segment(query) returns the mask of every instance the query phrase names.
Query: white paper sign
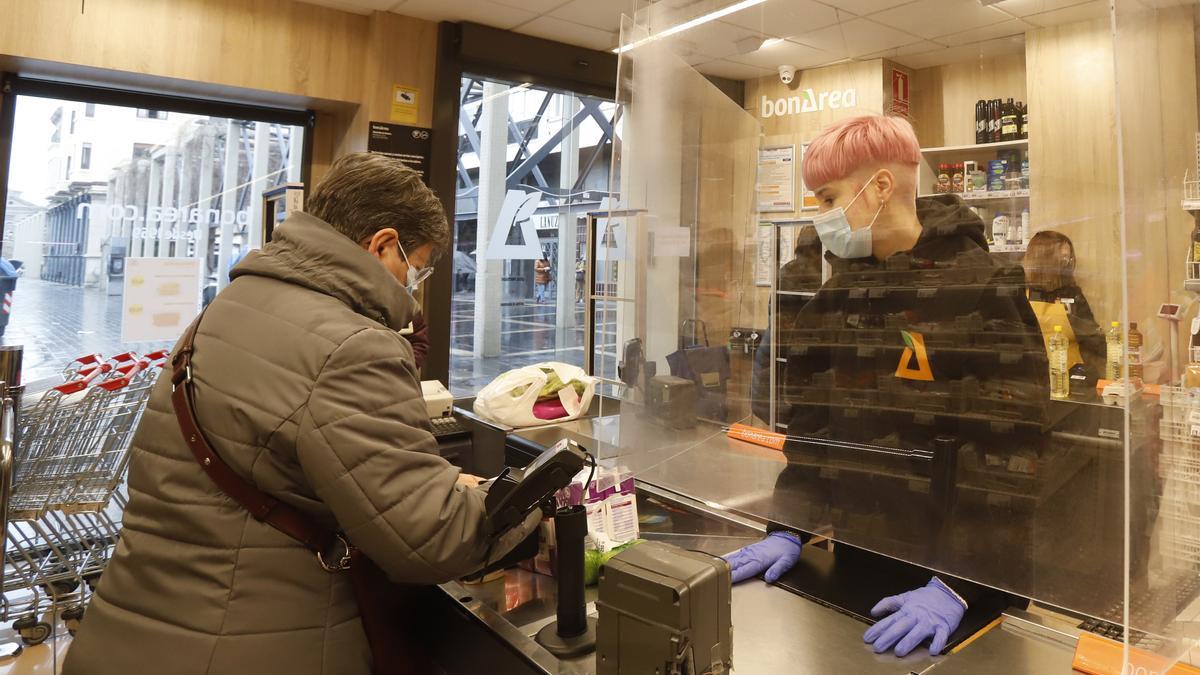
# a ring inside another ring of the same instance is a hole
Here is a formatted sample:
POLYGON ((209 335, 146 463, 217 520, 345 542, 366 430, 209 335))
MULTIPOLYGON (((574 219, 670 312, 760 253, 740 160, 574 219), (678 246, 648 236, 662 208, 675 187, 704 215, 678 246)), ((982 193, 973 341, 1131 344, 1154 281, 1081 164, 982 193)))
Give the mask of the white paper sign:
POLYGON ((760 148, 757 179, 758 205, 758 212, 791 212, 795 210, 795 145, 760 148))
POLYGON ((200 287, 200 260, 173 258, 126 258, 122 312, 122 341, 130 342, 177 340, 199 311, 200 287))
POLYGON ((691 233, 689 228, 683 227, 661 227, 650 230, 653 238, 653 257, 688 257, 691 253, 691 233))
POLYGON ((795 245, 797 233, 801 226, 789 224, 790 225, 780 225, 778 229, 778 263, 781 267, 792 261, 795 257, 795 245))
POLYGON ((775 226, 771 223, 765 223, 759 225, 758 234, 755 279, 756 286, 771 286, 771 276, 776 265, 774 245, 774 236, 775 226))

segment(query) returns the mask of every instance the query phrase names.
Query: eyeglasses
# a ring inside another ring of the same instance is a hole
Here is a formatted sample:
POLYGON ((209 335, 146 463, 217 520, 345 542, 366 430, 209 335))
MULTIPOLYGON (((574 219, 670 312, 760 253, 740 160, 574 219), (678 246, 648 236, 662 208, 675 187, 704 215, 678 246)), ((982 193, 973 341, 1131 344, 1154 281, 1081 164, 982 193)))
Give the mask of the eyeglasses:
POLYGON ((415 287, 433 274, 435 268, 431 265, 418 269, 410 262, 402 245, 397 241, 398 247, 406 264, 411 269, 418 270, 413 274, 409 273, 410 286, 415 287))

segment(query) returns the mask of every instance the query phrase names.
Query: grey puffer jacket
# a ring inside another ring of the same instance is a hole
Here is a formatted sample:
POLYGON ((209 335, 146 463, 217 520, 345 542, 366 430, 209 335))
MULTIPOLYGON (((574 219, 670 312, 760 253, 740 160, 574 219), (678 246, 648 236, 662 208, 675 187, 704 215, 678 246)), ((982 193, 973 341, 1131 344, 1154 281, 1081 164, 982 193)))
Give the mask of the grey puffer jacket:
MULTIPOLYGON (((318 218, 297 213, 275 230, 273 243, 250 255, 233 271, 234 282, 215 299, 203 316, 195 343, 193 372, 198 420, 214 447, 233 469, 264 491, 338 529, 397 581, 430 585, 470 574, 509 550, 537 526, 538 513, 490 547, 483 526, 485 492, 455 485, 460 471, 435 454, 410 345, 396 331, 409 322, 416 303, 376 259, 318 218)), ((250 673, 366 675, 372 664, 347 573, 328 574, 302 545, 254 518, 219 491, 197 464, 184 443, 171 406, 169 370, 157 382, 132 445, 129 474, 129 501, 120 542, 91 602, 64 666, 66 675, 250 673)))

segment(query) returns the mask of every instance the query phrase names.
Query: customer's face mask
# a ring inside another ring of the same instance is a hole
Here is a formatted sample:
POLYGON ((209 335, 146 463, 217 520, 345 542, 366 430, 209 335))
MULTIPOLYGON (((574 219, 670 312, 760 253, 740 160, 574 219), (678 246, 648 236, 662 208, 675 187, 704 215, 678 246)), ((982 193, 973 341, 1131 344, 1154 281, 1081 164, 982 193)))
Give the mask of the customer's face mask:
POLYGON ((397 241, 398 246, 407 268, 405 289, 411 294, 415 293, 420 283, 426 279, 432 274, 434 270, 433 266, 427 266, 423 268, 417 268, 410 262, 403 246, 397 241))
POLYGON ((872 228, 886 203, 882 203, 867 226, 856 229, 852 227, 846 213, 846 209, 853 205, 875 178, 876 173, 860 189, 845 207, 837 206, 814 217, 813 224, 823 245, 836 256, 847 259, 867 257, 871 255, 873 239, 872 228))

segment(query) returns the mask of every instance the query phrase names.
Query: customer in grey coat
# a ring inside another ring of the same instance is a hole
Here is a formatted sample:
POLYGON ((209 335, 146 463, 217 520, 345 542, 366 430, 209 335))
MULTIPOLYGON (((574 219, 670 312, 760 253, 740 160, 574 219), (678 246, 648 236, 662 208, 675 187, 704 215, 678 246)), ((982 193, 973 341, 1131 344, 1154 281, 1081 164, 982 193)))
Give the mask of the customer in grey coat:
MULTIPOLYGON (((503 555, 538 526, 539 513, 493 543, 484 528, 484 492, 436 454, 410 345, 397 331, 408 324, 416 307, 409 286, 449 242, 449 229, 440 203, 414 172, 393 159, 357 153, 338 160, 307 201, 308 212, 294 214, 274 232, 273 242, 250 254, 233 272, 233 282, 210 304, 199 326, 192 360, 196 415, 215 450, 234 470, 263 491, 341 531, 395 581, 432 585, 469 574, 503 555)), ((66 675, 119 674, 269 673, 358 675, 370 672, 371 659, 347 572, 327 573, 301 544, 254 518, 219 490, 199 466, 184 443, 170 401, 170 369, 155 386, 133 442, 129 473, 129 502, 118 547, 89 606, 65 664, 66 675)))

